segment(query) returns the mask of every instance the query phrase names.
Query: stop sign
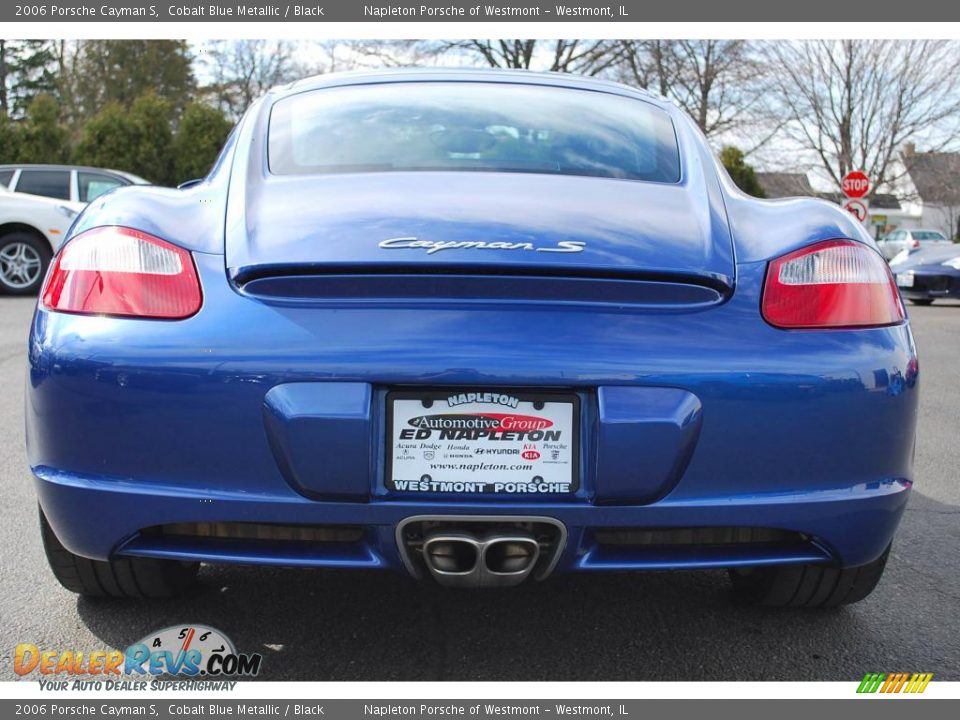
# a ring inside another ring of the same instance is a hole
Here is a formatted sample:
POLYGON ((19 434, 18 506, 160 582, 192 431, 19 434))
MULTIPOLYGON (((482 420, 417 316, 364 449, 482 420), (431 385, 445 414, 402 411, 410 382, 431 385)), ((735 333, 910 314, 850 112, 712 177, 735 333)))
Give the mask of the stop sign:
POLYGON ((850 198, 861 198, 866 195, 870 188, 870 182, 866 174, 861 171, 850 171, 842 180, 842 189, 845 195, 850 198))

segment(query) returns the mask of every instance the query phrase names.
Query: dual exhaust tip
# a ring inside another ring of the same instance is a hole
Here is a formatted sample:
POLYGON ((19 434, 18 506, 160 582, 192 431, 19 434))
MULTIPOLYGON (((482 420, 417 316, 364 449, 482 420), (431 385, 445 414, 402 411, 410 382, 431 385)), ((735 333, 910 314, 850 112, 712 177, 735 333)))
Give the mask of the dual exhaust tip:
POLYGON ((433 577, 442 585, 456 587, 505 587, 519 584, 528 577, 535 567, 540 556, 540 546, 536 539, 523 533, 500 534, 477 536, 467 533, 457 532, 453 533, 435 533, 425 538, 422 549, 424 563, 433 577))

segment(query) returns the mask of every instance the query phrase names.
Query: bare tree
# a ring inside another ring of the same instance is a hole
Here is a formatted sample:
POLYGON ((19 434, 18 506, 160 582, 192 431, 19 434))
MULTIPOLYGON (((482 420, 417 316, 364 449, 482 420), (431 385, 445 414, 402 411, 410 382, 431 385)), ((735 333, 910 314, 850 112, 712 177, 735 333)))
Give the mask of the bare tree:
POLYGON ((565 39, 556 40, 516 39, 465 39, 458 40, 424 41, 415 44, 415 49, 421 58, 442 58, 459 57, 464 60, 496 68, 531 69, 596 76, 607 72, 621 60, 625 49, 617 41, 565 39))
POLYGON ((238 118, 253 101, 271 87, 297 79, 308 72, 296 58, 297 44, 282 40, 239 40, 235 41, 213 41, 204 48, 200 59, 210 74, 212 81, 204 89, 224 112, 234 118, 238 118))
POLYGON ((623 82, 656 92, 666 97, 675 83, 678 70, 672 40, 620 40, 622 60, 618 67, 619 77, 623 82))
POLYGON ((955 82, 960 65, 960 44, 953 41, 821 40, 817 41, 767 43, 765 53, 773 71, 776 109, 785 120, 784 136, 817 158, 820 168, 837 186, 848 171, 859 168, 870 176, 875 190, 900 178, 906 170, 897 155, 903 144, 921 137, 935 150, 942 149, 952 141, 960 112, 960 90, 955 82))
POLYGON ((7 65, 7 41, 0 38, 0 114, 9 115, 9 106, 7 86, 7 76, 8 72, 7 65))
POLYGON ((334 41, 327 53, 332 58, 336 57, 335 70, 347 70, 361 68, 405 67, 435 64, 441 59, 431 44, 420 40, 394 40, 374 39, 376 40, 334 41))
POLYGON ((744 149, 748 154, 772 138, 777 129, 777 124, 769 113, 764 99, 768 85, 766 67, 759 56, 755 44, 742 40, 708 40, 622 40, 617 66, 620 79, 624 82, 654 91, 673 100, 691 115, 704 134, 711 138, 735 131, 750 138, 750 146, 744 149))

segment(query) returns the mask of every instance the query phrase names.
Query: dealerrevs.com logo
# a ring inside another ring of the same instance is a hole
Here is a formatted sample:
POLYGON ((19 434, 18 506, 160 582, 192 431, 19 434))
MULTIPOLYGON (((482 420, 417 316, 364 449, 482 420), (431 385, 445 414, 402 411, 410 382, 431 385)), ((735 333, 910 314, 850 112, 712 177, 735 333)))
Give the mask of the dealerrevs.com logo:
MULTIPOLYGON (((128 647, 122 652, 118 650, 96 650, 91 652, 42 649, 30 642, 16 645, 13 670, 19 675, 24 676, 36 673, 48 680, 55 678, 85 679, 148 678, 163 676, 176 676, 189 679, 208 678, 253 677, 261 671, 262 655, 255 653, 238 653, 231 639, 215 628, 194 624, 185 624, 166 628, 148 635, 128 647)), ((65 689, 66 683, 56 683, 61 686, 53 689, 65 689)))

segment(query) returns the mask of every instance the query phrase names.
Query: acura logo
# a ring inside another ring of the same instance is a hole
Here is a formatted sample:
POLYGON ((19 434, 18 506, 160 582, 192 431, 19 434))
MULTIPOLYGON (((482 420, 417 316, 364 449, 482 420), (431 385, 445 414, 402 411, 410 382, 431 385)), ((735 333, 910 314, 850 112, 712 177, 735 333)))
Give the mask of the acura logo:
POLYGON ((481 241, 435 241, 423 240, 412 236, 391 238, 381 241, 378 246, 383 249, 414 249, 425 250, 427 254, 433 254, 440 251, 457 249, 498 250, 517 250, 552 253, 575 253, 584 251, 586 243, 581 241, 559 241, 552 247, 538 246, 531 242, 481 241))

